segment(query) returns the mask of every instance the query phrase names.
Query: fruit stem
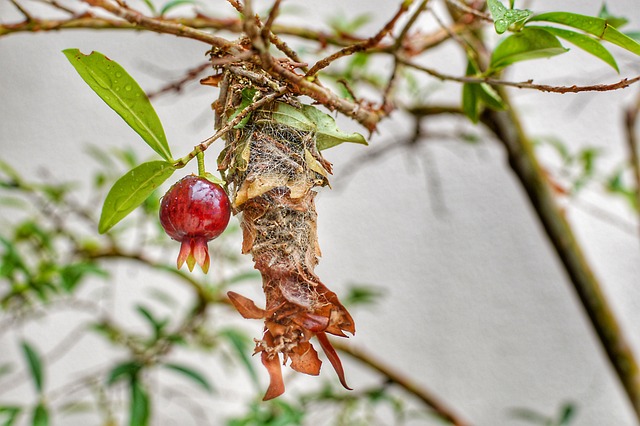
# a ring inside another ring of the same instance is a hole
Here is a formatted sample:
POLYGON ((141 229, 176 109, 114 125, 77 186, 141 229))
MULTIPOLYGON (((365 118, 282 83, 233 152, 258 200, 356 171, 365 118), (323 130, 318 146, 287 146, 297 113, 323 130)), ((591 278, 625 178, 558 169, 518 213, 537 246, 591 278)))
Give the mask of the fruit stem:
POLYGON ((204 177, 206 172, 205 170, 204 157, 204 152, 200 151, 196 153, 197 158, 198 168, 198 172, 199 176, 204 177))

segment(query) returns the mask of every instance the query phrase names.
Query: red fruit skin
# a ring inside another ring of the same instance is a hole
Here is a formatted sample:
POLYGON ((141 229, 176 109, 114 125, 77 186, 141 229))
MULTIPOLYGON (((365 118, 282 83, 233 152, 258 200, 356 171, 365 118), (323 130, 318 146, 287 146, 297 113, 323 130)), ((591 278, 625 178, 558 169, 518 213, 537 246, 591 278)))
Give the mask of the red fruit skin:
POLYGON ((178 269, 186 261, 191 271, 196 261, 206 274, 209 266, 209 259, 207 242, 219 236, 224 230, 229 222, 231 209, 229 199, 221 186, 201 177, 190 175, 182 179, 172 186, 162 199, 159 214, 161 224, 167 234, 173 239, 182 243, 180 254, 178 258, 178 269))
POLYGON ((230 219, 230 204, 229 199, 224 190, 218 185, 198 176, 190 175, 182 179, 172 186, 162 199, 160 210, 160 221, 167 234, 173 239, 182 242, 186 237, 197 238, 203 238, 207 241, 214 239, 224 231, 230 219))

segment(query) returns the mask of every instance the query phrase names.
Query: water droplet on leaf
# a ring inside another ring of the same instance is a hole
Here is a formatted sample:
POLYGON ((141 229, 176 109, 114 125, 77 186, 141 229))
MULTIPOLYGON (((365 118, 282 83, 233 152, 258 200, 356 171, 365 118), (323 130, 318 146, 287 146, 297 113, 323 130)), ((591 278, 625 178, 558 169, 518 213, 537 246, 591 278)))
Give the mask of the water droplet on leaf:
POLYGON ((503 33, 508 29, 508 25, 509 25, 507 21, 503 19, 499 19, 494 22, 495 29, 498 34, 502 34, 503 33))

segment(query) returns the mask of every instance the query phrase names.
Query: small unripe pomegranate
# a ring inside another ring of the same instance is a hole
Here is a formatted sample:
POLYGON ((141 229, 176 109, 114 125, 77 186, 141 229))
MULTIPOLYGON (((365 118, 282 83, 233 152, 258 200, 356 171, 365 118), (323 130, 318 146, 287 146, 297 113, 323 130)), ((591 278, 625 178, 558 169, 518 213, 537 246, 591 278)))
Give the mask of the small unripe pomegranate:
POLYGON ((197 262, 204 272, 208 272, 210 261, 207 242, 217 237, 225 230, 230 218, 230 203, 227 195, 221 186, 202 177, 191 175, 185 177, 173 185, 162 198, 159 215, 161 224, 165 231, 172 239, 181 242, 181 248, 177 260, 177 265, 180 269, 186 260, 190 272, 197 262))

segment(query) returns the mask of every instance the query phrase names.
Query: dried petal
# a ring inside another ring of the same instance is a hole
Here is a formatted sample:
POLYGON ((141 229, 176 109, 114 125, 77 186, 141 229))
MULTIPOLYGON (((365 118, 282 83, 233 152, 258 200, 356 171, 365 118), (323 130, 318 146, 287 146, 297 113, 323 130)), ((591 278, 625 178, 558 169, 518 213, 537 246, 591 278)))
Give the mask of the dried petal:
POLYGON ((343 367, 337 353, 331 344, 324 332, 319 332, 316 336, 327 357, 331 363, 334 368, 343 387, 349 390, 353 390, 347 385, 346 381, 343 367))
POLYGON ((306 329, 313 332, 317 332, 324 331, 327 327, 329 323, 329 318, 320 315, 316 315, 308 313, 304 313, 293 318, 294 322, 306 329))
MULTIPOLYGON (((266 351, 261 352, 261 361, 267 370, 270 377, 270 384, 263 398, 263 402, 277 397, 283 394, 285 390, 284 382, 283 380, 279 356, 276 354, 270 354, 266 351)), ((264 336, 265 341, 269 347, 273 345, 273 338, 269 332, 267 331, 264 336)))
POLYGON ((226 292, 231 302, 236 309, 244 318, 249 319, 260 319, 264 318, 266 314, 264 310, 256 306, 253 301, 239 294, 232 291, 226 292))
POLYGON ((313 375, 319 375, 322 362, 319 358, 317 352, 309 342, 303 342, 294 348, 293 353, 289 354, 291 361, 290 367, 296 371, 306 374, 313 375))

